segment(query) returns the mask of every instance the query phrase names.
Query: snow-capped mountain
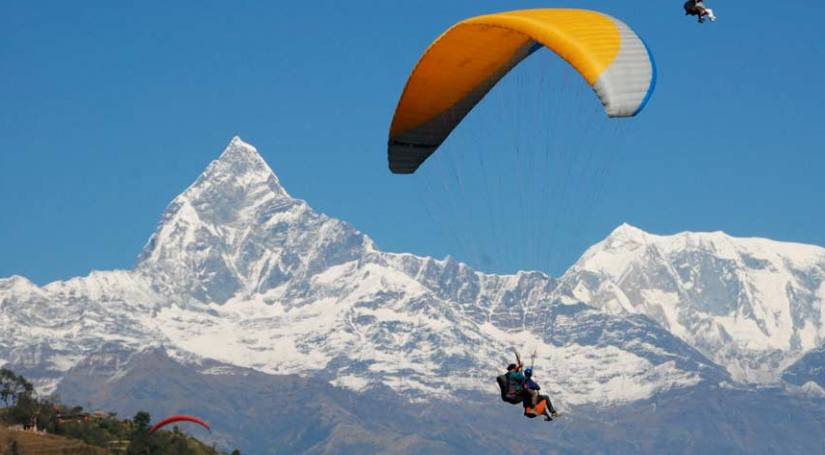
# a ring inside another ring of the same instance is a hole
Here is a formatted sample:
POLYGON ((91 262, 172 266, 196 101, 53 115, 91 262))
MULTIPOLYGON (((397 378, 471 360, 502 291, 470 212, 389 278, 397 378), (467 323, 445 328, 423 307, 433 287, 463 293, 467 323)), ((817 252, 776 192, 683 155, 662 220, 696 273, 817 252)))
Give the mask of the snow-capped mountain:
POLYGON ((722 233, 683 233, 671 236, 653 235, 623 224, 606 239, 590 248, 576 264, 561 278, 557 294, 563 299, 586 302, 611 314, 645 314, 719 364, 725 366, 736 380, 763 383, 778 381, 784 369, 808 351, 821 345, 825 336, 825 249, 816 246, 787 243, 755 238, 734 238, 722 233))
POLYGON ((672 256, 623 237, 649 236, 626 225, 591 250, 559 282, 541 273, 522 272, 505 276, 480 273, 450 258, 442 260, 381 251, 371 239, 348 224, 313 211, 306 202, 290 196, 255 149, 236 137, 200 178, 169 205, 133 270, 104 272, 38 287, 21 276, 0 280, 0 362, 22 367, 43 391, 52 391, 66 371, 100 350, 129 353, 160 345, 179 359, 207 359, 269 373, 312 375, 349 389, 361 390, 382 384, 417 400, 495 389, 490 379, 510 360, 509 346, 537 352, 537 371, 549 373, 542 384, 570 404, 602 404, 638 400, 668 389, 730 380, 729 375, 689 344, 736 372, 737 360, 749 365, 750 346, 770 346, 766 357, 781 363, 817 343, 820 335, 822 291, 820 249, 805 247, 771 250, 774 243, 754 240, 755 248, 737 261, 728 259, 734 247, 678 256, 679 242, 668 242, 672 256), (751 334, 750 342, 728 345, 705 325, 722 327, 732 340, 741 333, 735 330, 741 299, 731 314, 730 290, 715 272, 737 277, 741 267, 772 284, 779 274, 803 281, 796 273, 804 272, 809 285, 793 287, 793 327, 798 329, 798 342, 785 345, 773 339, 785 317, 751 280, 739 286, 751 299, 747 310, 768 330, 751 334), (656 312, 656 304, 676 315, 672 321, 656 312), (460 374, 461 381, 444 381, 449 374, 460 374))

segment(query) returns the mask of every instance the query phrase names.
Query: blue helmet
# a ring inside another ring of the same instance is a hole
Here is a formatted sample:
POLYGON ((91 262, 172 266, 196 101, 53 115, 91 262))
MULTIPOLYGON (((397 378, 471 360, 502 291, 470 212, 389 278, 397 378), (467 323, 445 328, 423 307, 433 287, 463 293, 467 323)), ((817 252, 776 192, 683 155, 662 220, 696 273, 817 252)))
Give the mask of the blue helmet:
POLYGON ((532 368, 528 368, 524 370, 524 375, 528 377, 532 376, 533 371, 532 368))

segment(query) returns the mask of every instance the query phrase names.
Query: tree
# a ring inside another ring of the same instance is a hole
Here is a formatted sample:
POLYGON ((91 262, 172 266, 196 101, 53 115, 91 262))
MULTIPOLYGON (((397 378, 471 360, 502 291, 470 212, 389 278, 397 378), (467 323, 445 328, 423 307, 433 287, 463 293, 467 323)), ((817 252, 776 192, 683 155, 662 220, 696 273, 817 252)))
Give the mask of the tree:
POLYGON ((133 419, 136 426, 136 431, 141 431, 145 432, 148 431, 151 418, 150 414, 144 411, 138 411, 133 419))
POLYGON ((33 385, 22 376, 16 374, 12 371, 3 367, 0 371, 0 397, 7 409, 3 416, 4 420, 12 424, 20 424, 27 425, 31 424, 38 414, 40 403, 35 396, 33 385))
POLYGON ((150 414, 144 411, 138 411, 133 418, 134 425, 134 429, 130 438, 130 443, 127 452, 130 455, 143 455, 149 452, 150 448, 149 440, 150 436, 148 432, 151 419, 150 414))
POLYGON ((13 389, 14 385, 17 381, 17 375, 12 371, 8 369, 4 368, 0 368, 0 398, 4 403, 5 406, 9 406, 9 401, 13 396, 13 389))
POLYGON ((0 368, 0 400, 2 400, 5 406, 14 405, 22 395, 32 395, 34 391, 33 385, 22 376, 16 374, 11 370, 4 368, 0 368))

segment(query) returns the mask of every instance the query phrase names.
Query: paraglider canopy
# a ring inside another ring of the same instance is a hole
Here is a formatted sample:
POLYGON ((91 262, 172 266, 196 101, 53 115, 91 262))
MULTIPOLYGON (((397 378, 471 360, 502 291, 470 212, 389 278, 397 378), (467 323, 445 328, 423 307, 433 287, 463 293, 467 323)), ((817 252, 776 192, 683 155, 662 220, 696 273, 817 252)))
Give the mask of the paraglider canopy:
POLYGON ((153 433, 159 429, 164 427, 173 423, 185 421, 194 423, 199 425, 207 429, 211 434, 211 429, 207 422, 197 417, 189 415, 174 415, 164 419, 157 423, 149 429, 149 434, 153 433))
POLYGON ((599 12, 576 9, 532 9, 498 13, 466 19, 452 26, 429 46, 411 73, 397 106, 390 129, 388 144, 389 167, 393 173, 413 173, 441 144, 461 121, 498 81, 525 58, 541 47, 546 47, 568 62, 591 86, 601 101, 609 117, 631 117, 643 110, 655 86, 655 67, 650 53, 641 38, 623 22, 599 12))

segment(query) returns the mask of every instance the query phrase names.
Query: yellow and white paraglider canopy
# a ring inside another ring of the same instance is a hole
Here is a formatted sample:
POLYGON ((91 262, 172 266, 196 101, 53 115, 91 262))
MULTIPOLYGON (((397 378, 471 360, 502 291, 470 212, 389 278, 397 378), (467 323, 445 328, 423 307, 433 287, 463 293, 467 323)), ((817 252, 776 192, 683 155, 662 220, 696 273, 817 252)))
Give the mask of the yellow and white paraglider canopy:
POLYGON ((652 56, 642 39, 622 21, 599 12, 576 9, 531 9, 484 15, 464 20, 454 25, 433 42, 424 53, 410 75, 400 99, 391 124, 388 145, 389 166, 393 173, 412 173, 435 151, 467 114, 503 76, 534 51, 544 46, 568 62, 593 87, 609 117, 631 117, 639 113, 645 106, 655 87, 656 71, 652 56))

